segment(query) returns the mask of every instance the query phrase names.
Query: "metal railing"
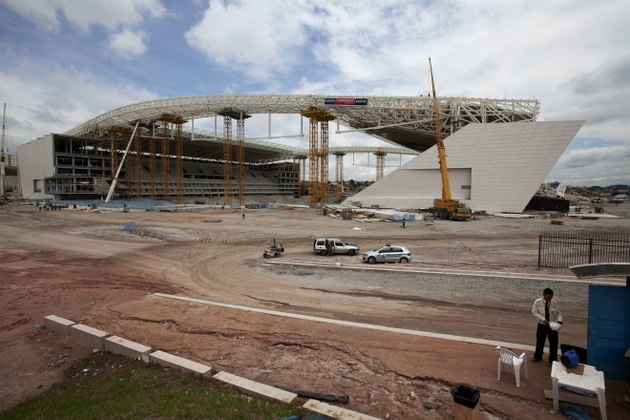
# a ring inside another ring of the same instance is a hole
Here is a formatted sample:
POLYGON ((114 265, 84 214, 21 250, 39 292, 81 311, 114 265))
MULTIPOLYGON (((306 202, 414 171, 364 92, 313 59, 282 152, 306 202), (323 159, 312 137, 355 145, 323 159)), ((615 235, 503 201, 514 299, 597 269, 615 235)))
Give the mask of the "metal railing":
POLYGON ((595 232, 573 229, 544 229, 539 236, 538 267, 557 268, 567 268, 574 265, 616 262, 630 262, 630 232, 595 232))

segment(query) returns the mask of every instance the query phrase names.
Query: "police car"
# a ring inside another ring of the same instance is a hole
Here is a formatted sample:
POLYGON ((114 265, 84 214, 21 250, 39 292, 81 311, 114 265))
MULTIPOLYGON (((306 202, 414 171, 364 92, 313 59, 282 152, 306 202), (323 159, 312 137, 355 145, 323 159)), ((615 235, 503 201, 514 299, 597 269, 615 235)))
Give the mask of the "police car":
POLYGON ((408 248, 403 246, 386 244, 385 246, 362 254, 362 261, 370 264, 390 262, 388 263, 404 263, 411 262, 411 253, 408 248))

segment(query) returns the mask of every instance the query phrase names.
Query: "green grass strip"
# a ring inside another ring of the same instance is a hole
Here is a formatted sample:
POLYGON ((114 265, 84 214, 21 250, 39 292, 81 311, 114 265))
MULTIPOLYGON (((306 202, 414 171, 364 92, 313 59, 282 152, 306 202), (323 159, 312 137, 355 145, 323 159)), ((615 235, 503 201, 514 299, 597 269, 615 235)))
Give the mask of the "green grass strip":
POLYGON ((68 369, 63 382, 55 385, 46 393, 0 413, 0 420, 33 419, 158 419, 275 420, 295 415, 300 412, 299 408, 247 395, 209 378, 151 364, 108 353, 97 352, 68 369))

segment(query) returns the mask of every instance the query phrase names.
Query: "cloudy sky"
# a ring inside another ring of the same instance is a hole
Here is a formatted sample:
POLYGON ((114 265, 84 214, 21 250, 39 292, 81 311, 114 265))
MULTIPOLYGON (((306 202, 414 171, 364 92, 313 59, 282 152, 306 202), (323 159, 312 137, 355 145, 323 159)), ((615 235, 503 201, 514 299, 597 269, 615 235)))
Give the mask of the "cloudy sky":
MULTIPOLYGON (((541 103, 541 120, 579 119, 587 121, 548 177, 572 186, 630 184, 630 29, 630 3, 626 0, 443 0, 181 0, 0 0, 0 102, 7 102, 7 128, 8 152, 15 152, 15 146, 51 132, 63 132, 106 111, 140 101, 170 97, 227 93, 242 94, 265 93, 341 95, 417 95, 429 92, 428 57, 432 57, 439 96, 538 99, 541 103)), ((358 156, 345 168, 346 179, 374 179, 374 162, 358 156)), ((332 136, 331 146, 373 144, 377 142, 356 133, 332 136)), ((299 119, 274 122, 274 136, 299 133, 299 119)), ((255 137, 268 134, 262 121, 248 121, 246 136, 255 137)), ((306 148, 306 139, 290 138, 282 142, 306 148)), ((399 157, 388 157, 386 173, 401 163, 399 157)))

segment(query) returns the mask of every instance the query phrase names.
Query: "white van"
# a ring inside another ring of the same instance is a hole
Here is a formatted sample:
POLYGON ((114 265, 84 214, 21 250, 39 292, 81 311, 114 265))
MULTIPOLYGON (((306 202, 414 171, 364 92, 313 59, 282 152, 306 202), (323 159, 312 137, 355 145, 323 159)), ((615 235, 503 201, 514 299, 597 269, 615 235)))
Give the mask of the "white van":
POLYGON ((342 254, 355 255, 359 251, 359 247, 357 245, 343 242, 340 238, 316 238, 313 243, 313 249, 315 253, 322 255, 327 255, 326 241, 328 241, 332 249, 333 254, 342 254))

